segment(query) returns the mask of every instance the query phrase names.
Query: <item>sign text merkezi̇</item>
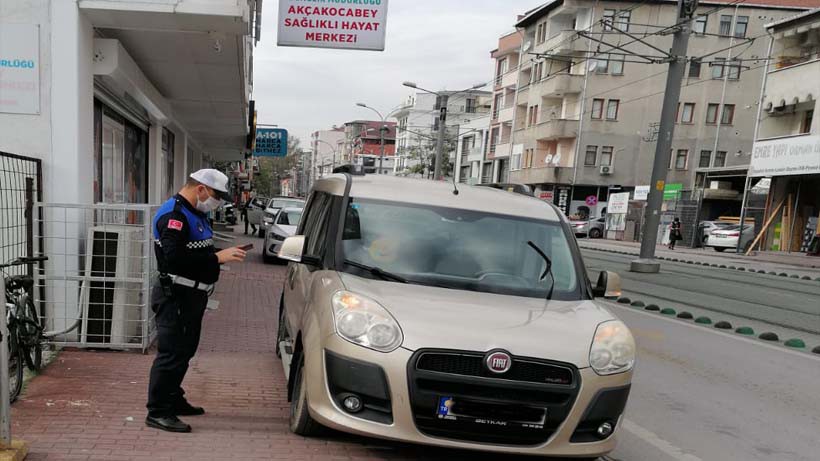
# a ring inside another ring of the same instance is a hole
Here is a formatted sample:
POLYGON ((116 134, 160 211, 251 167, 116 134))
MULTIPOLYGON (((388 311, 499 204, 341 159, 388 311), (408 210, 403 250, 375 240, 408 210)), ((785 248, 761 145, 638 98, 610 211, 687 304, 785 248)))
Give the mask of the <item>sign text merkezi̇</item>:
POLYGON ((389 0, 279 0, 278 46, 287 46, 384 51, 385 47, 386 18, 389 0))

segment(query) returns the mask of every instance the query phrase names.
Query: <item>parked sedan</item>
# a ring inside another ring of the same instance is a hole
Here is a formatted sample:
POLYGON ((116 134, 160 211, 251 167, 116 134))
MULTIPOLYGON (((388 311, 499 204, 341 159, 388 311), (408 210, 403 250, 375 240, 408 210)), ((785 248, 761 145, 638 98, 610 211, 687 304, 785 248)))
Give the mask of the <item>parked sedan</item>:
POLYGON ((268 225, 263 250, 263 258, 266 263, 274 262, 279 260, 278 253, 285 239, 294 235, 302 215, 303 209, 300 207, 289 207, 279 210, 272 222, 268 225))
POLYGON ((590 238, 602 238, 604 233, 605 223, 606 219, 602 217, 593 219, 591 221, 583 220, 573 220, 570 224, 576 237, 586 237, 588 234, 590 238))
POLYGON ((264 238, 270 226, 274 221, 277 215, 281 209, 288 207, 302 208, 305 205, 303 200, 290 197, 275 197, 269 201, 263 214, 262 220, 262 224, 259 230, 259 236, 264 238))
POLYGON ((747 250, 754 237, 754 227, 748 224, 743 227, 742 236, 741 234, 740 225, 732 225, 714 230, 709 235, 704 246, 713 248, 718 252, 722 252, 728 249, 736 250, 739 238, 741 242, 740 249, 743 251, 747 250))
POLYGON ((722 221, 701 221, 699 225, 699 231, 700 241, 704 246, 708 238, 711 233, 716 230, 725 228, 734 224, 732 222, 722 221))

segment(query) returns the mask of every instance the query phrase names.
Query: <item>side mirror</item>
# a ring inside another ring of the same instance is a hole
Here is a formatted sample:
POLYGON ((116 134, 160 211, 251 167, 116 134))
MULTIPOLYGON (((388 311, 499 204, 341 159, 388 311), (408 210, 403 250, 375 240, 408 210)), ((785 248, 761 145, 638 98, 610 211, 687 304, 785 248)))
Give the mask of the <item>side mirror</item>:
POLYGON ((305 240, 305 236, 294 236, 286 238, 283 243, 278 254, 279 258, 288 261, 299 263, 301 263, 304 249, 305 240))
POLYGON ((621 296, 622 293, 620 276, 617 273, 609 271, 602 271, 600 274, 596 285, 593 289, 593 295, 596 297, 602 297, 608 299, 615 299, 621 296))

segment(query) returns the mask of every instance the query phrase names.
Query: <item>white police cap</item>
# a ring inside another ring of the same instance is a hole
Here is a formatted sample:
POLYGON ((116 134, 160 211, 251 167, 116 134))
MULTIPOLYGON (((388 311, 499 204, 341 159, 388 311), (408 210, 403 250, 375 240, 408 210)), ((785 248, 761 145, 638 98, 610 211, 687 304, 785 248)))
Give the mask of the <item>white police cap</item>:
POLYGON ((191 174, 190 178, 195 180, 201 184, 206 186, 212 189, 218 193, 218 198, 227 201, 231 201, 231 197, 228 191, 228 177, 220 171, 213 169, 201 169, 191 174))

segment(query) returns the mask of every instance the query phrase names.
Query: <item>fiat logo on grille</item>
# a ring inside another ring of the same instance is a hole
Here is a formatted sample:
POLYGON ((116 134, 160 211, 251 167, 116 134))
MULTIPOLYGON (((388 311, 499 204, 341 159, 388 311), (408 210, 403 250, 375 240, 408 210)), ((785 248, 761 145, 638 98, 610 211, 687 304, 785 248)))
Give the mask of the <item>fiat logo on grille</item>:
POLYGON ((489 353, 486 358, 486 365, 489 370, 490 371, 497 374, 503 374, 510 370, 512 363, 512 359, 508 353, 498 351, 489 353))

